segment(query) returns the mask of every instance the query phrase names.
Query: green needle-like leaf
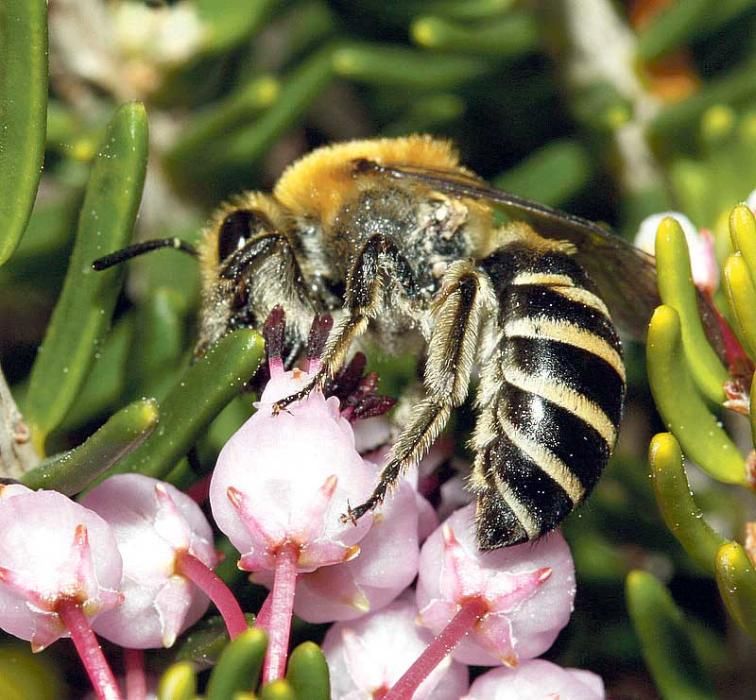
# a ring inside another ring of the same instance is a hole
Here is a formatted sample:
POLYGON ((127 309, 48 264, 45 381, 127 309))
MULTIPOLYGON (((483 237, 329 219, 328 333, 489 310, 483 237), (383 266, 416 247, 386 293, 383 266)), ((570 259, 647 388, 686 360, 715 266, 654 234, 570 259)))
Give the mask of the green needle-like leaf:
POLYGON ((226 646, 209 679, 206 691, 207 700, 225 700, 233 697, 236 692, 256 689, 267 645, 267 636, 264 631, 258 628, 251 628, 241 634, 226 646))
POLYGON ((305 60, 282 84, 278 98, 267 111, 251 124, 227 136, 223 141, 223 145, 208 157, 207 168, 211 170, 237 167, 247 173, 251 165, 267 151, 276 138, 297 122, 333 78, 332 50, 329 46, 305 60))
POLYGON ((209 34, 205 43, 205 50, 209 53, 218 53, 226 51, 236 45, 262 25, 277 4, 274 0, 256 0, 252 3, 248 0, 195 0, 195 5, 201 20, 205 23, 209 34))
POLYGON ((614 85, 610 83, 599 81, 582 86, 576 93, 572 101, 572 108, 578 120, 595 132, 608 134, 615 132, 633 118, 633 107, 631 101, 614 85))
POLYGON ((684 2, 672 4, 651 21, 646 28, 640 35, 638 45, 638 55, 642 60, 651 61, 676 48, 689 40, 699 26, 709 21, 711 6, 710 0, 687 0, 684 2))
POLYGON ((170 392, 161 404, 161 419, 159 427, 146 441, 143 445, 117 464, 111 473, 138 472, 160 479, 165 477, 175 465, 189 450, 203 430, 254 374, 262 361, 264 344, 260 335, 253 330, 243 329, 226 335, 208 351, 207 355, 188 368, 178 383, 170 392))
POLYGON ((639 36, 637 53, 642 60, 652 61, 684 45, 689 45, 701 36, 714 34, 718 29, 738 15, 752 9, 753 4, 752 0, 722 0, 714 4, 710 0, 687 0, 662 6, 663 10, 643 29, 639 36))
POLYGON ((518 0, 466 0, 462 3, 458 0, 404 0, 400 2, 387 3, 381 0, 361 0, 361 6, 368 9, 371 13, 388 19, 403 26, 419 14, 431 14, 455 20, 470 21, 494 18, 506 13, 516 4, 518 0))
POLYGON ((660 433, 653 438, 649 451, 649 459, 655 494, 666 525, 691 557, 705 570, 713 575, 717 549, 726 541, 713 530, 705 521, 701 512, 693 498, 683 464, 683 457, 678 443, 674 436, 668 433, 660 433))
POLYGON ((647 361, 650 386, 657 407, 667 427, 679 441, 686 455, 714 478, 725 483, 745 484, 745 464, 737 448, 711 412, 694 385, 688 371, 683 350, 679 315, 673 308, 664 305, 657 308, 650 322, 647 343, 647 361))
POLYGON ((23 700, 32 698, 36 700, 56 700, 67 695, 66 688, 61 670, 49 655, 33 653, 28 644, 22 644, 20 640, 4 640, 0 649, 0 696, 5 700, 23 700))
POLYGON ((706 337, 699 314, 696 292, 692 279, 688 248, 684 234, 678 222, 671 217, 666 217, 659 226, 656 238, 656 256, 659 291, 663 303, 673 308, 678 313, 680 319, 685 357, 697 386, 710 401, 719 404, 724 400, 723 384, 728 380, 728 375, 706 337))
POLYGON ((163 674, 160 679, 157 691, 157 696, 158 700, 195 700, 197 689, 197 683, 196 674, 191 663, 187 662, 178 662, 169 667, 163 674))
POLYGON ((261 111, 273 104, 280 94, 280 85, 275 78, 268 75, 254 79, 226 98, 194 116, 166 156, 166 160, 173 174, 181 178, 183 168, 191 168, 192 163, 212 148, 222 148, 222 141, 230 131, 257 117, 261 111))
POLYGON ((715 697, 711 683, 695 652, 684 617, 663 585, 650 573, 635 570, 629 574, 626 583, 626 594, 628 609, 636 632, 640 640, 643 656, 661 695, 666 700, 711 700, 715 697))
POLYGON ((46 126, 47 84, 47 0, 4 0, 0 5, 0 180, 0 266, 11 256, 23 234, 33 207, 43 163, 46 126))
POLYGON ((141 197, 147 160, 147 116, 142 104, 132 103, 119 108, 109 124, 101 150, 94 162, 80 216, 76 239, 64 286, 32 369, 25 411, 38 452, 43 453, 45 438, 60 423, 75 400, 109 326, 114 305, 121 286, 122 271, 114 269, 96 273, 90 265, 96 258, 125 246, 130 238, 141 197))
POLYGON ((26 474, 21 481, 31 489, 43 488, 56 490, 70 496, 77 494, 97 477, 144 442, 158 423, 159 415, 157 403, 151 399, 144 399, 130 404, 110 418, 102 427, 78 447, 63 454, 50 458, 26 474))
POLYGON ((413 133, 433 132, 441 125, 447 124, 459 118, 465 112, 465 102, 459 97, 452 94, 441 93, 422 96, 413 101, 404 115, 400 116, 398 120, 388 125, 381 131, 384 136, 400 136, 413 133))
POLYGON ((756 575, 753 564, 742 546, 734 542, 729 542, 721 546, 716 557, 716 577, 720 594, 733 618, 756 640, 756 575))
POLYGON ((128 313, 117 320, 106 337, 101 350, 95 358, 85 382, 72 407, 57 430, 64 432, 79 428, 110 413, 122 405, 125 394, 126 376, 126 365, 134 331, 134 313, 128 313))
POLYGON ((702 87, 685 100, 668 105, 658 115, 650 125, 650 135, 662 146, 668 140, 672 141, 680 134, 685 134, 700 118, 705 111, 712 106, 720 104, 733 104, 751 99, 756 93, 756 83, 753 79, 756 62, 752 57, 728 71, 722 76, 706 81, 702 87))
POLYGON ((335 51, 333 57, 333 66, 337 74, 351 80, 388 87, 409 88, 426 91, 451 88, 465 83, 488 72, 490 68, 486 63, 476 57, 448 55, 441 54, 437 55, 400 46, 373 44, 355 44, 342 47, 335 51))
POLYGON ((724 284, 728 300, 736 321, 737 334, 747 354, 752 358, 756 358, 756 287, 747 265, 741 253, 737 253, 728 257, 723 270, 724 284))
POLYGON ((426 48, 514 59, 534 51, 538 47, 539 33, 537 24, 533 16, 525 12, 507 13, 499 18, 490 18, 484 23, 473 25, 461 24, 439 17, 421 17, 414 21, 409 29, 412 39, 419 45, 426 48))
POLYGON ((262 687, 260 694, 260 700, 304 700, 304 698, 298 696, 288 681, 281 679, 267 684, 262 687))
POLYGON ((742 255, 751 276, 753 283, 756 287, 756 218, 747 205, 737 205, 731 212, 729 222, 731 237, 734 246, 742 255))
POLYGON ((294 690, 298 699, 306 698, 310 700, 327 700, 331 697, 329 669, 324 655, 319 646, 312 642, 304 642, 294 649, 289 658, 286 678, 294 690))

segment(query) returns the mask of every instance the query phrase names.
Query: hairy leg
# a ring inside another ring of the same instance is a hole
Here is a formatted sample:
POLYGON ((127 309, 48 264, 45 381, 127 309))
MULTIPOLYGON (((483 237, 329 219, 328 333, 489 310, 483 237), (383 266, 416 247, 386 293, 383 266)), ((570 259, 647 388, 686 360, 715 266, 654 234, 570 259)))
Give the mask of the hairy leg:
POLYGON ((463 402, 467 394, 473 365, 478 354, 479 334, 494 301, 487 279, 480 275, 472 263, 461 261, 449 268, 432 309, 433 326, 428 348, 428 360, 425 367, 424 382, 427 397, 414 407, 409 421, 392 449, 389 461, 382 471, 379 482, 370 498, 347 513, 345 519, 356 520, 380 504, 406 468, 419 462, 446 425, 452 410, 463 402))

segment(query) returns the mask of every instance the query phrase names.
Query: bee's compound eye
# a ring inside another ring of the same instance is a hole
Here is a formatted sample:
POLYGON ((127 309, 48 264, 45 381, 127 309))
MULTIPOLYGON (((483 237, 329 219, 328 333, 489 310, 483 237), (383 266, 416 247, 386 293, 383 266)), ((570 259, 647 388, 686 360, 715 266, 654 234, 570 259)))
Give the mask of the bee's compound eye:
POLYGON ((245 210, 238 210, 229 214, 223 221, 220 227, 218 238, 218 252, 220 261, 224 260, 237 250, 242 247, 249 238, 257 217, 253 212, 245 210))

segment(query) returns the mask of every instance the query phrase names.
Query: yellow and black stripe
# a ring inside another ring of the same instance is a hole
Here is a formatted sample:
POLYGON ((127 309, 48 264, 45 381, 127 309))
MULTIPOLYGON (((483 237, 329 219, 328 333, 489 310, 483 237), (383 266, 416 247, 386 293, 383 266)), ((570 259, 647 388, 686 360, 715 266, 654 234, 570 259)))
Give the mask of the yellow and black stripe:
POLYGON ((480 427, 473 441, 477 453, 472 484, 478 495, 478 540, 483 548, 501 547, 537 538, 552 529, 589 494, 607 463, 617 437, 625 388, 625 375, 620 341, 605 304, 595 293, 587 275, 569 254, 559 251, 536 251, 519 241, 496 251, 480 263, 498 294, 500 339, 494 367, 482 367, 481 382, 496 380, 501 383, 493 399, 481 408, 480 427))

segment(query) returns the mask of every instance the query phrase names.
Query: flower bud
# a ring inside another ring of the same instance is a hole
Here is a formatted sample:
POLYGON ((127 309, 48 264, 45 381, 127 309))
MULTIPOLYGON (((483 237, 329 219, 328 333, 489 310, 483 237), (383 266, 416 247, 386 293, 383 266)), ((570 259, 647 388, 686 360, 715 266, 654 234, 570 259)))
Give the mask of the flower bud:
POLYGON ((23 492, 16 486, 10 490, 2 489, 7 497, 0 499, 0 593, 0 627, 14 636, 31 641, 33 648, 39 651, 58 639, 69 635, 56 609, 63 602, 76 604, 88 618, 94 619, 119 604, 123 600, 119 591, 122 573, 122 562, 112 530, 99 515, 57 492, 51 491, 23 492))
POLYGON ((559 698, 559 700, 602 700, 606 697, 602 678, 590 672, 578 669, 562 668, 550 662, 541 659, 527 660, 516 668, 500 668, 487 672, 475 680, 463 700, 542 700, 546 698, 559 698))
MULTIPOLYGON (((330 668, 333 700, 383 697, 431 641, 432 635, 416 625, 417 610, 409 597, 402 597, 382 610, 355 621, 334 624, 327 633, 322 647, 330 668)), ((413 700, 458 700, 468 687, 468 672, 465 666, 448 657, 434 669, 413 694, 413 700)))
POLYGON ((477 623, 469 636, 462 640, 451 654, 460 662, 477 665, 517 665, 520 658, 532 658, 546 651, 569 620, 575 595, 574 567, 568 546, 559 532, 553 532, 538 541, 485 552, 479 550, 475 541, 474 503, 457 511, 428 538, 421 551, 417 595, 420 622, 438 634, 466 604, 474 600, 481 601, 486 612, 477 623))
POLYGON ((207 597, 180 572, 180 557, 185 553, 191 554, 212 569, 219 560, 213 546, 213 531, 198 505, 188 496, 171 485, 140 474, 122 474, 109 478, 87 494, 82 503, 105 519, 113 529, 123 560, 123 591, 125 598, 123 605, 101 616, 94 625, 95 631, 109 640, 126 647, 140 649, 171 646, 179 634, 198 620, 207 609, 209 602, 207 597))
POLYGON ((272 414, 272 403, 301 389, 310 379, 306 373, 296 370, 272 375, 253 416, 230 439, 220 453, 210 487, 210 502, 216 523, 242 555, 238 566, 247 571, 275 570, 275 556, 284 546, 297 549, 297 568, 300 573, 349 560, 359 553, 358 544, 370 528, 372 519, 366 516, 355 525, 341 521, 340 516, 348 510, 348 504, 363 502, 372 490, 375 469, 363 461, 356 450, 351 426, 339 413, 339 400, 333 397, 326 400, 318 389, 277 415, 272 414))

